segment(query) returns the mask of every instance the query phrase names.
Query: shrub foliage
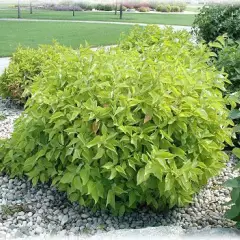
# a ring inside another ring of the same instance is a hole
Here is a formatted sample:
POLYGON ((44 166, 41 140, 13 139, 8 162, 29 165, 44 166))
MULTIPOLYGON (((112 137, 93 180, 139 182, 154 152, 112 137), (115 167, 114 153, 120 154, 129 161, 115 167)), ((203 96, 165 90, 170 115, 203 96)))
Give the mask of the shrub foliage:
POLYGON ((214 41, 219 36, 227 33, 229 38, 236 40, 240 39, 240 5, 213 5, 209 6, 205 6, 201 9, 199 14, 195 18, 193 25, 193 32, 197 35, 198 39, 202 39, 207 42, 214 41))
POLYGON ((222 49, 218 52, 218 57, 215 63, 217 67, 217 68, 222 69, 222 67, 227 74, 228 74, 228 78, 231 82, 231 85, 227 86, 230 93, 237 92, 235 91, 240 91, 240 41, 239 43, 235 42, 230 42, 226 44, 225 44, 222 49))
POLYGON ((182 206, 191 202, 192 196, 214 175, 224 166, 228 158, 222 150, 225 142, 231 144, 231 130, 228 126, 233 122, 227 118, 229 113, 225 106, 225 101, 222 95, 225 80, 220 71, 206 64, 211 54, 205 45, 200 44, 196 46, 189 41, 191 37, 186 31, 175 32, 170 28, 163 30, 153 26, 143 28, 136 28, 129 37, 123 38, 119 46, 108 51, 100 50, 94 52, 87 48, 81 48, 77 54, 68 54, 60 52, 61 57, 45 67, 44 74, 37 76, 30 89, 32 96, 26 103, 26 110, 16 122, 12 138, 3 142, 0 146, 0 169, 13 175, 27 175, 33 183, 49 181, 60 190, 66 191, 70 200, 91 207, 108 208, 121 215, 126 211, 141 205, 147 205, 157 209, 171 208, 175 206, 182 206))

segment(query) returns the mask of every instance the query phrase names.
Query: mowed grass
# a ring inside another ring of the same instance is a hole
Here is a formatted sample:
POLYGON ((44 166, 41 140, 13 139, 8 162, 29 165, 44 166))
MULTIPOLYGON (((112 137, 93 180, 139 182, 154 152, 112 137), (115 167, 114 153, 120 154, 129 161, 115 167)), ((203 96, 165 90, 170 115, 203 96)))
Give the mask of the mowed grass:
POLYGON ((53 40, 57 40, 60 43, 67 46, 72 46, 73 48, 77 48, 86 41, 92 46, 100 46, 116 44, 120 37, 121 33, 127 33, 132 26, 123 25, 103 24, 78 23, 60 22, 22 22, 0 21, 0 56, 10 56, 16 49, 19 45, 31 47, 36 47, 40 44, 51 44, 53 40))
MULTIPOLYGON (((96 21, 119 22, 142 23, 155 24, 178 25, 189 26, 193 23, 195 15, 193 14, 170 14, 148 13, 130 13, 124 12, 122 21, 119 18, 119 13, 115 16, 113 12, 75 12, 74 18, 71 11, 53 11, 39 10, 33 9, 33 14, 29 14, 29 10, 22 10, 21 12, 22 18, 33 19, 46 19, 71 20, 92 21, 96 21)), ((17 18, 17 9, 11 10, 0 10, 0 18, 17 18)))

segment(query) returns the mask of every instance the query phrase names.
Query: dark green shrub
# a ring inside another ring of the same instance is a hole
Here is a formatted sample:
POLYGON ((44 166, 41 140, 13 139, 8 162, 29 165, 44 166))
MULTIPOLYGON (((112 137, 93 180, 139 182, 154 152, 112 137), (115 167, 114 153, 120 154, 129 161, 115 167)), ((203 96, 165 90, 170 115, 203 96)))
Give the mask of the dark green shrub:
POLYGON ((0 77, 0 96, 4 97, 10 97, 15 100, 19 100, 24 103, 26 99, 22 94, 25 90, 33 81, 35 77, 41 74, 44 68, 49 62, 58 61, 59 57, 63 55, 59 54, 62 52, 70 52, 71 50, 56 43, 52 45, 43 45, 36 49, 20 47, 17 50, 13 55, 10 63, 8 67, 0 77))
POLYGON ((96 10, 106 11, 110 11, 114 10, 115 7, 113 5, 107 4, 106 5, 102 4, 98 4, 96 7, 96 10))
POLYGON ((201 9, 199 14, 196 17, 193 24, 193 32, 199 40, 203 39, 207 42, 213 41, 219 36, 227 33, 228 37, 234 40, 240 39, 240 6, 236 5, 219 5, 215 6, 205 6, 201 9))
POLYGON ((218 173, 228 159, 227 155, 222 151, 225 142, 231 143, 231 129, 227 127, 232 123, 228 118, 229 112, 226 108, 221 90, 225 87, 220 71, 206 64, 211 54, 204 44, 195 45, 190 42, 191 35, 184 31, 176 32, 171 28, 160 30, 156 25, 145 28, 136 28, 130 36, 143 36, 135 46, 131 42, 132 38, 123 39, 119 46, 108 51, 101 50, 94 52, 89 49, 80 48, 80 55, 60 52, 62 56, 45 69, 43 74, 36 77, 31 87, 32 96, 25 105, 26 109, 21 117, 17 120, 12 138, 3 142, 0 146, 0 169, 14 176, 26 174, 33 183, 49 181, 60 190, 66 191, 70 200, 87 206, 108 207, 121 215, 127 210, 143 204, 159 209, 170 208, 176 205, 182 206, 191 202, 192 197, 210 178, 218 173), (142 46, 139 51, 138 44, 142 46))
POLYGON ((109 4, 108 4, 104 6, 104 11, 110 11, 114 10, 114 6, 109 4))
POLYGON ((233 92, 240 91, 240 47, 239 43, 231 43, 226 45, 225 45, 222 50, 218 52, 218 58, 215 63, 215 64, 219 70, 220 69, 224 68, 224 71, 228 74, 228 78, 231 82, 231 85, 228 86, 228 91, 233 92))

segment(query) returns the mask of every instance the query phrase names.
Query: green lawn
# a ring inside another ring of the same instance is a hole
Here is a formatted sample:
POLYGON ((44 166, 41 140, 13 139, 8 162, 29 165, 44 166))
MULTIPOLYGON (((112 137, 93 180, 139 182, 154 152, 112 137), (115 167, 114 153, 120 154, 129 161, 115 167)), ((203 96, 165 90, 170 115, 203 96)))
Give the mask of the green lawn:
POLYGON ((186 11, 194 12, 198 13, 203 6, 204 5, 187 5, 185 12, 186 11))
MULTIPOLYGON (((33 8, 33 14, 30 14, 28 10, 22 10, 22 18, 46 19, 57 19, 68 20, 103 21, 110 21, 114 22, 117 21, 137 23, 146 23, 159 24, 180 25, 189 26, 193 23, 195 14, 165 14, 143 13, 130 13, 124 12, 122 21, 119 19, 119 15, 116 15, 112 12, 76 12, 74 18, 71 11, 57 11, 35 10, 33 8)), ((17 18, 17 10, 15 9, 13 10, 0 10, 0 18, 17 18)))
POLYGON ((15 51, 16 47, 20 44, 23 46, 35 47, 39 44, 47 44, 51 43, 54 39, 63 44, 67 46, 71 46, 74 48, 78 48, 80 44, 84 44, 86 40, 91 46, 107 45, 116 44, 122 32, 128 32, 132 26, 123 25, 103 24, 78 23, 48 22, 22 22, 0 21, 0 56, 9 56, 15 51))

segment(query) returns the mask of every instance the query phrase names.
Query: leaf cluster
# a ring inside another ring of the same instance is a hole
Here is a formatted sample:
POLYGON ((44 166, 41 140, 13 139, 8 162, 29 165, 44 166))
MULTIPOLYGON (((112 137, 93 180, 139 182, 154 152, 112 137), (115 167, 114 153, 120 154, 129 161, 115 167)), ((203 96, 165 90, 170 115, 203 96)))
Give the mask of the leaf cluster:
POLYGON ((191 202, 193 196, 210 178, 218 173, 228 159, 227 155, 222 151, 226 142, 231 145, 231 121, 228 117, 229 113, 222 93, 226 79, 215 67, 207 64, 212 53, 205 44, 194 45, 190 40, 191 35, 184 31, 177 33, 171 28, 160 30, 156 25, 143 28, 137 27, 127 36, 121 40, 119 46, 106 51, 102 49, 95 52, 88 48, 81 47, 76 53, 59 52, 58 61, 48 61, 44 69, 44 74, 37 75, 29 89, 31 96, 26 103, 24 112, 16 122, 12 138, 0 143, 0 169, 14 176, 19 175, 27 175, 35 185, 39 182, 50 182, 60 190, 66 192, 70 200, 78 202, 82 205, 104 209, 107 208, 120 215, 143 204, 159 210, 179 206, 183 206, 191 202))

